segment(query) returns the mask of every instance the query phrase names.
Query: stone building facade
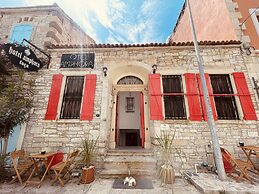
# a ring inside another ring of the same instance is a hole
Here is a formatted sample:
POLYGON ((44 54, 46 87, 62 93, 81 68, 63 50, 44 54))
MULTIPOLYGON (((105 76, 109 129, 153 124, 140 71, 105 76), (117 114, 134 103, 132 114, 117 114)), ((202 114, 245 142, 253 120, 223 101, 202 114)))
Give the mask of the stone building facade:
MULTIPOLYGON (((181 44, 117 45, 96 45, 88 46, 62 45, 53 45, 48 48, 52 58, 49 69, 40 70, 37 75, 33 109, 30 114, 30 118, 27 124, 22 147, 30 152, 37 152, 44 148, 55 150, 59 149, 66 152, 79 148, 83 137, 88 136, 94 139, 99 137, 100 163, 104 162, 107 151, 120 147, 129 148, 133 146, 156 150, 156 138, 161 135, 161 131, 172 133, 176 132, 174 144, 182 153, 180 158, 176 155, 175 165, 177 169, 192 169, 196 163, 206 162, 208 147, 211 141, 209 129, 202 107, 202 94, 199 90, 198 68, 193 47, 187 43, 181 44), (68 78, 74 76, 81 77, 83 81, 80 109, 77 118, 68 116, 64 119, 64 101, 68 85, 68 78), (60 68, 62 55, 67 54, 75 55, 94 53, 94 68, 60 68), (176 109, 175 115, 168 114, 168 107, 174 109, 165 98, 167 87, 164 80, 169 79, 179 79, 182 91, 177 94, 171 91, 172 95, 180 95, 182 100, 176 102, 184 104, 176 109), (141 141, 136 140, 134 145, 130 145, 126 142, 133 137, 141 141), (127 112, 132 115, 123 120, 127 112), (152 68, 153 64, 157 64, 157 71, 152 68), (137 112, 138 118, 134 117, 133 112, 137 112), (108 68, 104 74, 104 67, 108 68)), ((247 63, 251 60, 255 60, 256 56, 246 56, 240 52, 239 42, 218 42, 202 43, 201 52, 204 62, 205 73, 209 74, 210 80, 215 76, 225 76, 233 94, 232 102, 235 106, 236 115, 228 117, 228 113, 221 113, 219 107, 215 108, 216 123, 219 138, 223 145, 235 154, 242 154, 237 146, 240 140, 248 144, 259 144, 258 139, 259 125, 257 120, 259 112, 259 105, 253 92, 253 87, 248 75, 247 63), (249 89, 247 94, 242 93, 241 88, 249 89), (240 88, 239 75, 243 84, 240 88), (245 95, 245 101, 241 97, 245 95), (245 106, 247 101, 249 107, 245 106)), ((213 103, 217 100, 212 98, 213 103)))
MULTIPOLYGON (((46 47, 48 45, 61 43, 64 44, 93 44, 96 42, 82 30, 57 4, 46 6, 21 7, 13 8, 0 8, 0 46, 7 43, 22 43, 32 49, 36 53, 37 57, 47 61, 48 58, 26 42, 23 42, 24 37, 26 39, 41 50, 48 54, 46 47)), ((10 142, 13 142, 13 145, 9 143, 8 151, 12 151, 17 148, 17 149, 21 148, 25 129, 25 126, 17 126, 14 133, 10 138, 10 142), (20 134, 20 138, 16 137, 20 134)), ((15 76, 16 68, 13 68, 13 65, 8 64, 3 67, 0 65, 0 83, 3 79, 2 74, 7 68, 12 76, 7 76, 6 79, 10 81, 15 81, 15 76)), ((38 77, 38 72, 31 72, 26 74, 26 78, 31 78, 38 77)), ((46 69, 48 65, 46 64, 42 67, 46 69)))
POLYGON ((24 37, 40 48, 45 49, 47 45, 60 43, 65 44, 92 44, 96 42, 82 30, 56 3, 52 5, 48 6, 20 7, 16 8, 0 8, 0 32, 0 43, 8 43, 14 41, 21 42, 24 37), (12 37, 14 31, 19 31, 21 37, 12 37))
MULTIPOLYGON (((249 0, 245 1, 241 0, 213 0, 209 1, 203 0, 189 0, 197 35, 198 41, 222 41, 237 40, 241 42, 240 49, 249 55, 252 52, 256 54, 257 58, 246 59, 249 61, 247 65, 249 76, 254 86, 257 97, 259 96, 259 86, 258 82, 259 78, 259 73, 258 69, 259 61, 258 55, 259 51, 259 22, 258 18, 259 13, 258 9, 259 1, 249 0)), ((184 5, 180 14, 179 15, 178 20, 169 39, 169 42, 180 42, 193 41, 190 25, 188 11, 184 5)))
MULTIPOLYGON (((12 8, 0 9, 2 16, 0 20, 1 30, 0 39, 1 43, 9 42, 12 38, 11 32, 15 28, 13 24, 31 25, 33 30, 29 39, 37 46, 45 49, 52 56, 49 67, 27 75, 35 78, 36 83, 33 107, 29 115, 29 120, 22 128, 20 135, 20 147, 31 153, 39 152, 43 148, 52 151, 61 150, 67 153, 80 147, 82 138, 87 137, 95 139, 99 136, 99 167, 104 167, 108 152, 122 146, 126 151, 132 147, 155 151, 155 159, 159 160, 159 153, 157 149, 157 139, 163 130, 171 134, 175 133, 174 146, 180 150, 181 156, 175 154, 174 166, 178 169, 192 169, 196 163, 206 162, 210 140, 210 134, 203 103, 198 72, 198 66, 193 45, 187 42, 179 43, 166 43, 139 45, 125 45, 97 44, 78 27, 57 5, 26 8, 12 8), (83 41, 76 38, 84 36, 83 41)), ((259 124, 257 120, 259 112, 259 101, 253 89, 253 85, 250 73, 258 59, 254 53, 248 56, 240 50, 240 42, 234 40, 230 41, 205 41, 200 43, 207 83, 210 87, 211 97, 219 138, 223 145, 236 155, 241 154, 237 146, 240 140, 248 144, 258 144, 259 124), (220 93, 213 93, 214 89, 220 93)))

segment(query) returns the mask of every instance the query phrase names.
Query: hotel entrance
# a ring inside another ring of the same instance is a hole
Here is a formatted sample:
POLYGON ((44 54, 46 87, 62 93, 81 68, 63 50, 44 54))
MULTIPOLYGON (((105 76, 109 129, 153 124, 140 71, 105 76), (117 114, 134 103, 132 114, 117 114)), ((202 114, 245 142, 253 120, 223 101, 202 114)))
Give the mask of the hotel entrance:
POLYGON ((118 81, 116 86, 113 86, 113 96, 114 102, 113 102, 111 138, 111 144, 114 139, 114 145, 110 147, 130 148, 135 147, 144 148, 146 140, 146 132, 145 132, 148 128, 145 119, 146 112, 145 108, 147 93, 147 88, 143 84, 142 80, 136 77, 132 76, 127 76, 122 78, 118 81))
POLYGON ((116 117, 117 123, 117 146, 141 146, 142 135, 141 130, 140 106, 140 101, 141 93, 139 92, 118 92, 117 97, 118 98, 117 103, 118 103, 117 108, 118 106, 117 113, 117 119, 116 117))

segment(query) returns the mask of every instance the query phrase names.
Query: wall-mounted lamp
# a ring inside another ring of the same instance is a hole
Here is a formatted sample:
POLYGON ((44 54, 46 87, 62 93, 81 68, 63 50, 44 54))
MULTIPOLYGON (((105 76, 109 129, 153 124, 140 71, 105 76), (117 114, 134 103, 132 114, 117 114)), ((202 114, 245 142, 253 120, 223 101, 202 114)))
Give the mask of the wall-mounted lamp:
POLYGON ((153 74, 155 74, 157 69, 157 65, 155 63, 153 66, 152 64, 153 74))
POLYGON ((241 51, 246 53, 247 55, 251 55, 252 51, 256 49, 254 47, 249 44, 251 43, 243 43, 241 46, 241 51))
POLYGON ((107 70, 108 70, 106 66, 102 68, 105 78, 107 75, 107 70))

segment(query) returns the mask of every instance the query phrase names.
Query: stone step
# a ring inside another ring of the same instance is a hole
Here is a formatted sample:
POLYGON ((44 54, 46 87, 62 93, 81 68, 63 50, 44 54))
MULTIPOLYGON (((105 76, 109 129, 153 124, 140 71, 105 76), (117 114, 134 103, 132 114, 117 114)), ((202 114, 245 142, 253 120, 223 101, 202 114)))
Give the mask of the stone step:
POLYGON ((142 149, 133 150, 135 149, 126 150, 120 149, 115 149, 113 150, 108 150, 107 152, 107 156, 154 156, 153 152, 152 150, 142 149))
POLYGON ((123 177, 128 175, 130 169, 131 174, 137 175, 154 176, 156 173, 156 161, 153 154, 152 150, 142 149, 115 149, 113 150, 108 150, 106 156, 104 160, 103 169, 99 175, 103 178, 108 178, 123 177))
POLYGON ((156 161, 153 157, 149 156, 106 156, 106 159, 105 157, 104 162, 134 162, 151 163, 156 163, 156 161))
POLYGON ((124 170, 124 169, 126 170, 130 169, 130 170, 147 169, 156 169, 156 165, 152 163, 146 164, 148 163, 142 163, 138 162, 134 163, 126 163, 128 162, 122 163, 115 162, 113 163, 104 163, 104 169, 110 169, 121 170, 119 169, 124 170))
MULTIPOLYGON (((129 172, 126 170, 101 170, 99 174, 100 178, 104 178, 108 179, 113 178, 119 178, 119 177, 123 178, 127 176, 129 176, 129 172)), ((130 171, 130 175, 134 177, 134 176, 138 176, 153 177, 157 177, 157 173, 156 171, 147 169, 148 170, 134 170, 130 171)))

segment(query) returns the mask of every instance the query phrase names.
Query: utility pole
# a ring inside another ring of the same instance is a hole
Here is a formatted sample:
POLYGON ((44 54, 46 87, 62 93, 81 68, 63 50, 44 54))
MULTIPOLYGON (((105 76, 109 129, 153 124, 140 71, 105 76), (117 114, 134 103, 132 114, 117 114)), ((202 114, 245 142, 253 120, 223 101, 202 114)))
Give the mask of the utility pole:
POLYGON ((193 38, 197 61, 198 61, 199 72, 201 80, 204 97, 205 104, 207 116, 208 118, 208 122, 210 130, 213 147, 215 161, 218 175, 219 179, 223 181, 224 180, 226 179, 225 169, 224 168, 221 151, 220 149, 219 142, 217 134, 217 131, 214 120, 210 101, 208 93, 208 91, 204 74, 204 71, 202 61, 200 54, 195 28, 190 7, 189 0, 186 0, 186 4, 189 14, 190 22, 193 38))

